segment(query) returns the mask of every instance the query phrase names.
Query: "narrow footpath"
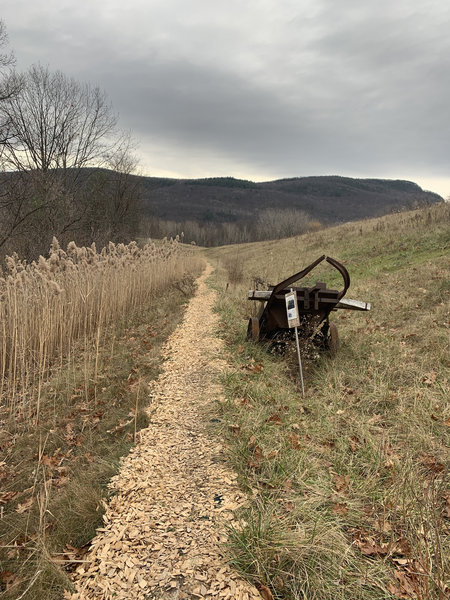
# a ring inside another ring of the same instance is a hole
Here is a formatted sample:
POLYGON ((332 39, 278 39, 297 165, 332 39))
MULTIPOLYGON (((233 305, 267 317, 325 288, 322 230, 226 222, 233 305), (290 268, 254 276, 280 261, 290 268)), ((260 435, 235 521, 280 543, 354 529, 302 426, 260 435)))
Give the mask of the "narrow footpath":
POLYGON ((209 264, 197 282, 197 291, 188 306, 182 323, 169 339, 164 351, 166 360, 161 374, 153 385, 149 406, 151 422, 148 428, 141 431, 139 441, 122 463, 120 473, 109 483, 114 493, 106 509, 103 528, 99 529, 85 562, 76 571, 73 578, 77 592, 66 596, 74 600, 100 600, 207 599, 262 600, 255 588, 242 579, 226 564, 221 549, 226 539, 226 526, 234 523, 236 509, 246 502, 236 483, 236 476, 224 462, 223 448, 219 438, 210 430, 214 425, 215 405, 224 396, 216 376, 227 367, 221 358, 222 342, 216 335, 218 320, 213 311, 216 294, 204 284, 213 269, 209 264))

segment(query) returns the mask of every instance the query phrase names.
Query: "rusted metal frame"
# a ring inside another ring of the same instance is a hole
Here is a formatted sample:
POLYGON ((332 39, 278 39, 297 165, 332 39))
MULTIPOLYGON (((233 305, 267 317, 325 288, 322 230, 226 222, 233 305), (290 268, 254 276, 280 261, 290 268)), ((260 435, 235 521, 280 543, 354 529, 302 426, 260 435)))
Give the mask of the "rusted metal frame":
MULTIPOLYGON (((325 260, 339 271, 344 281, 344 287, 338 294, 338 300, 344 296, 350 284, 350 277, 346 267, 334 259, 325 255, 323 255, 301 271, 286 279, 278 284, 273 288, 271 297, 270 297, 266 306, 266 310, 270 308, 274 298, 280 291, 290 287, 294 283, 304 277, 324 260, 325 260)), ((309 308, 309 297, 306 302, 308 306, 304 308, 309 308)))
MULTIPOLYGON (((371 310, 371 303, 348 298, 344 299, 341 298, 331 310, 343 309, 361 311, 367 311, 371 310)), ((271 290, 249 290, 248 295, 248 300, 260 302, 267 302, 271 294, 271 290)), ((335 304, 337 291, 331 290, 326 290, 322 296, 320 302, 326 304, 335 304), (333 292, 333 297, 328 297, 325 295, 330 292, 333 292)), ((276 297, 277 300, 284 300, 284 294, 278 294, 276 297)), ((295 288, 293 289, 299 292, 305 288, 295 288)), ((303 298, 299 295, 299 303, 303 302, 303 298)), ((301 305, 299 304, 299 310, 301 311, 301 305)))
MULTIPOLYGON (((276 294, 282 290, 289 287, 294 283, 304 277, 311 271, 321 262, 326 258, 326 255, 323 255, 320 257, 310 265, 301 271, 281 282, 274 287, 272 291, 272 295, 276 294)), ((270 303, 271 299, 269 299, 268 304, 270 303)))
POLYGON ((328 290, 325 283, 317 282, 313 287, 297 287, 292 289, 297 293, 299 304, 299 311, 304 320, 303 327, 306 335, 308 335, 307 329, 308 323, 315 328, 329 323, 329 315, 346 292, 350 284, 350 278, 346 269, 342 264, 326 255, 322 255, 307 267, 274 286, 270 286, 269 297, 261 300, 266 300, 265 306, 261 308, 258 319, 259 323, 259 331, 262 335, 271 337, 278 330, 286 329, 286 318, 283 300, 288 289, 292 287, 293 283, 303 278, 324 260, 338 270, 344 281, 344 288, 340 290, 328 290))

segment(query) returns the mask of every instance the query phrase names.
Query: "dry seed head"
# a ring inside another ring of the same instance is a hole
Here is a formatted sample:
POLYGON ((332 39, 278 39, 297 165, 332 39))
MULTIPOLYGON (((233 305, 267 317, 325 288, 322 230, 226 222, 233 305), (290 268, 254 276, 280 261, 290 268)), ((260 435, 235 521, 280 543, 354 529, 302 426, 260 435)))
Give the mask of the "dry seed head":
POLYGON ((50 268, 48 263, 45 258, 41 255, 39 257, 38 263, 38 267, 39 271, 43 274, 50 274, 50 268))
POLYGON ((63 291, 63 290, 56 281, 52 280, 48 280, 48 284, 50 289, 56 294, 54 295, 60 295, 63 291))
POLYGON ((70 257, 75 258, 77 255, 77 247, 74 241, 70 241, 67 247, 67 253, 70 257))
POLYGON ((5 259, 5 263, 7 271, 11 274, 15 274, 17 271, 16 263, 13 257, 11 256, 6 256, 5 259))
POLYGON ((58 241, 56 237, 54 236, 53 235, 51 246, 51 252, 58 252, 59 249, 60 251, 60 246, 58 241))
POLYGON ((57 253, 56 252, 52 252, 49 257, 50 271, 54 274, 57 270, 58 272, 59 262, 59 258, 57 253))

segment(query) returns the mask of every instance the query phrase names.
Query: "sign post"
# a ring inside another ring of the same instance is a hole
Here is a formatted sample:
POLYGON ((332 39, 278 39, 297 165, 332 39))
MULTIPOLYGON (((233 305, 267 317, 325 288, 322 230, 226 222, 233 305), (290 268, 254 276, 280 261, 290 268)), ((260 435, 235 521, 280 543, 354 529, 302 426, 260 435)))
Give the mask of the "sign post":
POLYGON ((288 324, 289 328, 295 327, 296 344, 298 357, 300 376, 302 392, 302 397, 305 396, 303 376, 302 365, 299 342, 298 331, 298 327, 300 323, 297 299, 297 295, 295 291, 291 288, 290 292, 285 295, 286 307, 288 324))

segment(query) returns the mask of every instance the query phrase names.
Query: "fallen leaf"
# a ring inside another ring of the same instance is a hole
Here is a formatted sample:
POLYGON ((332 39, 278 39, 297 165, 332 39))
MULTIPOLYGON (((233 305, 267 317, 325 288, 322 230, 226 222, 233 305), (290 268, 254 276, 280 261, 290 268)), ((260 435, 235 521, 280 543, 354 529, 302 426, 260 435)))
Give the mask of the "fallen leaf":
POLYGON ((431 386, 436 382, 437 376, 437 372, 435 371, 431 371, 431 372, 423 376, 422 381, 425 385, 431 386))
POLYGON ((0 581, 6 585, 6 591, 8 591, 12 588, 19 583, 20 579, 12 572, 7 570, 3 570, 5 571, 0 572, 0 581))
POLYGON ((253 451, 253 456, 258 459, 262 459, 263 458, 263 454, 262 450, 260 446, 256 446, 253 451))
POLYGON ((46 466, 52 469, 53 469, 59 464, 61 457, 57 455, 50 456, 46 454, 45 453, 42 457, 41 462, 46 466))
POLYGON ((28 511, 31 507, 34 501, 34 497, 30 497, 22 503, 21 503, 17 506, 16 511, 20 514, 22 514, 28 511))
POLYGON ((253 363, 251 362, 245 365, 244 365, 243 369, 253 373, 258 373, 262 371, 263 369, 264 368, 262 363, 253 363))
POLYGON ((358 547, 362 554, 369 556, 379 555, 380 556, 385 556, 388 552, 388 544, 386 547, 382 546, 373 540, 368 538, 364 540, 360 539, 354 541, 355 546, 358 547))
POLYGON ((236 399, 236 403, 242 405, 240 406, 244 406, 250 404, 250 400, 248 398, 244 397, 236 399))
POLYGON ((234 435, 237 435, 240 431, 240 426, 236 424, 231 424, 233 425, 229 425, 229 430, 233 432, 234 435))
POLYGON ((356 452, 360 446, 360 442, 358 437, 356 436, 352 436, 349 440, 349 445, 352 452, 356 452))
POLYGON ((0 504, 5 504, 10 501, 14 499, 18 494, 18 493, 14 491, 11 491, 7 492, 0 494, 0 504))
POLYGON ((408 574, 403 571, 395 570, 394 575, 399 583, 401 591, 405 594, 408 594, 404 597, 416 598, 418 590, 416 585, 414 581, 410 578, 408 574))
POLYGON ((335 475, 333 479, 337 491, 343 491, 347 489, 349 485, 349 475, 335 475))
POLYGON ((247 448, 251 450, 257 446, 257 440, 255 436, 253 435, 252 435, 249 440, 247 446, 247 448))
POLYGON ((332 511, 333 513, 344 517, 347 513, 348 512, 348 508, 346 504, 344 503, 335 503, 334 505, 333 503, 332 511))
POLYGON ((272 423, 276 425, 280 425, 282 424, 282 420, 279 414, 277 413, 275 413, 267 419, 267 422, 272 423))
POLYGON ((247 465, 251 468, 255 469, 259 469, 261 466, 261 465, 260 461, 254 460, 249 458, 248 460, 247 458, 247 465))
POLYGON ((443 464, 438 461, 434 456, 427 454, 429 455, 423 455, 421 458, 421 463, 431 471, 434 473, 440 473, 445 470, 443 469, 445 468, 443 464))
POLYGON ((300 443, 298 434, 292 432, 288 437, 289 441, 290 444, 293 449, 299 450, 301 449, 301 445, 300 443))
POLYGON ((273 600, 273 595, 269 588, 261 583, 257 583, 256 586, 261 595, 261 597, 265 600, 273 600))
POLYGON ((56 487, 62 487, 67 484, 70 480, 69 477, 65 476, 62 476, 51 480, 53 481, 52 482, 52 485, 56 487))
POLYGON ((257 445, 258 446, 255 446, 253 450, 253 454, 251 458, 247 459, 247 463, 249 467, 254 468, 259 468, 261 465, 261 461, 264 457, 261 447, 257 445))
POLYGON ((394 558, 396 557, 392 558, 393 562, 400 566, 406 566, 410 563, 409 559, 403 558, 394 558))
POLYGON ((387 588, 391 595, 397 597, 397 598, 410 599, 411 597, 410 595, 405 593, 399 585, 390 583, 392 584, 387 584, 387 588))
POLYGON ((412 555, 412 550, 410 542, 404 537, 398 539, 392 544, 391 551, 392 555, 399 555, 404 557, 412 555))

